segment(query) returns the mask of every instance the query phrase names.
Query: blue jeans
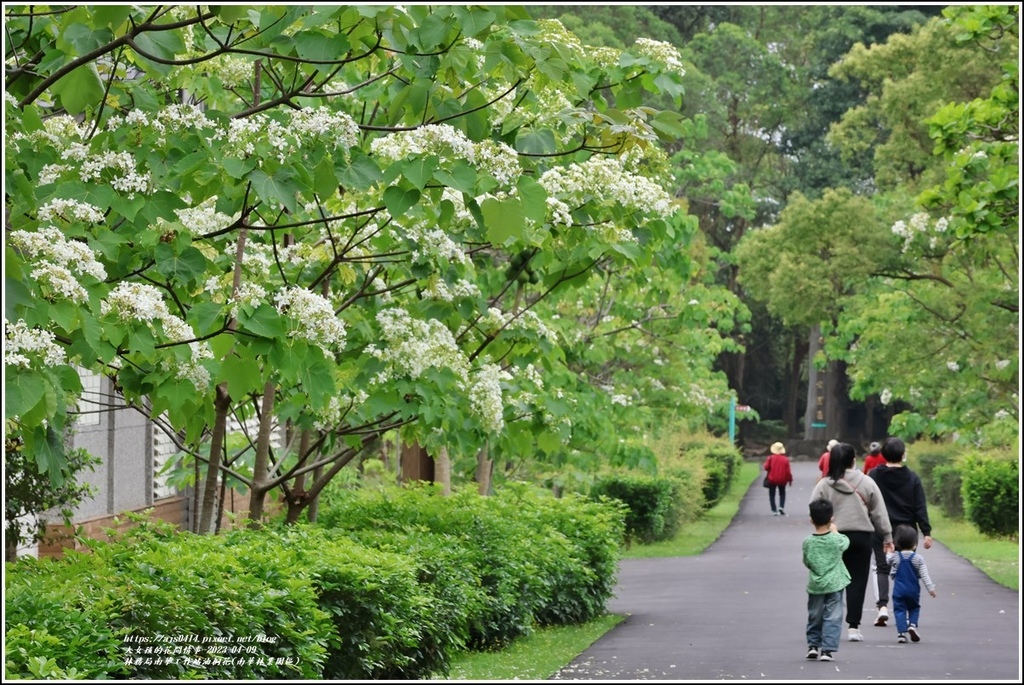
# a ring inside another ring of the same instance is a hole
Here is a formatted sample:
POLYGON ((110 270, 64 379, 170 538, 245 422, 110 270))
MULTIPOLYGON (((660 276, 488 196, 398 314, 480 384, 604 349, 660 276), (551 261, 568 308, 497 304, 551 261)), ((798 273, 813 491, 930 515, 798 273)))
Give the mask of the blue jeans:
POLYGON ((844 590, 819 595, 813 594, 808 594, 808 620, 806 632, 808 646, 818 646, 824 651, 834 652, 838 651, 842 628, 844 590))

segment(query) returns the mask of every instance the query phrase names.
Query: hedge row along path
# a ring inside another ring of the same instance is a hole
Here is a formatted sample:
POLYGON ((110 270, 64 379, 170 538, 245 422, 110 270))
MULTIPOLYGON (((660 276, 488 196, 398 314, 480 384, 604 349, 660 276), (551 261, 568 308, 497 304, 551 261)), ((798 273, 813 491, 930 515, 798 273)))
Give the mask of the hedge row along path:
POLYGON ((728 680, 801 681, 817 680, 891 682, 906 681, 1021 681, 1020 593, 1003 587, 937 541, 928 551, 921 548, 938 594, 933 599, 922 589, 921 642, 897 645, 893 619, 887 627, 874 627, 874 597, 869 585, 864 610, 863 643, 847 642, 845 629, 834 663, 809 661, 805 657, 806 573, 801 560, 801 542, 812 530, 806 506, 818 475, 816 463, 793 461, 794 484, 787 492, 786 517, 772 517, 760 476, 752 483, 732 524, 703 554, 695 557, 622 560, 616 597, 609 603, 609 611, 628 617, 552 678, 567 680, 728 680))

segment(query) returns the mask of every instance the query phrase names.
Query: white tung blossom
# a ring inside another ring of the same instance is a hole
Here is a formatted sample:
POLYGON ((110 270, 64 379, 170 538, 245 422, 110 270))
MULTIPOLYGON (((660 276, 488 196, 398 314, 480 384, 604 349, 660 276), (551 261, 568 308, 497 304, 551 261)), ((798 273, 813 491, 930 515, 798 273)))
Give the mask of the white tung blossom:
POLYGON ((300 287, 292 286, 277 293, 274 298, 277 309, 291 321, 293 328, 289 335, 308 340, 330 353, 330 348, 343 346, 346 338, 346 330, 343 322, 337 317, 331 304, 326 298, 300 287))
POLYGON ((480 418, 485 430, 494 433, 498 432, 504 427, 503 410, 504 405, 501 385, 501 381, 511 379, 511 375, 495 364, 485 364, 473 374, 473 382, 469 389, 470 402, 475 412, 480 418))
POLYGON ((195 340, 195 333, 190 325, 169 311, 159 289, 152 285, 139 283, 119 283, 101 304, 101 313, 105 315, 112 313, 125 323, 137 321, 145 323, 154 333, 159 332, 155 324, 160 324, 164 336, 171 342, 188 342, 192 358, 183 364, 171 355, 159 362, 163 368, 173 371, 178 378, 190 381, 199 390, 204 390, 209 386, 211 378, 209 372, 201 363, 203 359, 210 359, 214 356, 207 343, 195 340))
POLYGON ((34 266, 30 274, 41 285, 50 289, 54 295, 76 302, 85 302, 88 293, 77 278, 87 276, 99 281, 106 279, 105 267, 97 260, 95 253, 84 243, 66 238, 57 227, 47 226, 35 231, 14 230, 9 237, 11 245, 20 251, 34 266))
POLYGON ((5 318, 5 340, 4 359, 5 365, 30 368, 34 360, 40 360, 44 366, 49 367, 57 366, 65 363, 65 353, 62 347, 56 344, 54 335, 48 331, 37 328, 29 328, 26 322, 20 319, 13 324, 5 318))
POLYGON ((616 157, 593 157, 585 162, 564 167, 555 167, 544 173, 538 181, 548 193, 548 206, 554 223, 572 226, 571 208, 593 201, 616 203, 627 209, 653 214, 660 217, 667 217, 674 211, 671 200, 666 191, 648 178, 627 172, 616 157))
POLYGON ((638 53, 660 64, 668 71, 674 72, 683 77, 685 73, 679 51, 669 43, 655 40, 648 38, 640 37, 635 40, 635 48, 638 53))
POLYGON ((401 131, 378 138, 371 142, 371 152, 389 163, 411 156, 437 155, 443 164, 464 161, 492 176, 502 184, 509 185, 515 182, 522 172, 516 151, 507 144, 488 140, 475 143, 471 141, 460 131, 446 124, 424 126, 411 131, 401 131))
POLYGON ((889 388, 884 388, 880 394, 880 400, 883 405, 889 405, 893 398, 893 394, 889 388))
POLYGON ((73 199, 61 198, 53 198, 40 208, 37 214, 38 220, 42 222, 62 220, 68 223, 79 221, 90 223, 102 223, 105 217, 101 209, 91 204, 73 199))
POLYGON ((213 196, 194 207, 175 210, 175 214, 190 234, 200 236, 220 230, 233 224, 238 218, 238 214, 232 217, 217 211, 215 206, 218 196, 213 196))

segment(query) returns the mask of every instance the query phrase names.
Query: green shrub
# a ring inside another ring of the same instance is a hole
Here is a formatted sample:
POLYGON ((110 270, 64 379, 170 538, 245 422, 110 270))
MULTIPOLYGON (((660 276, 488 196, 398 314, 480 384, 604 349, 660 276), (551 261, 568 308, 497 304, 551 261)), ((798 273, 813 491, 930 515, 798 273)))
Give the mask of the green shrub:
POLYGON ((706 439, 689 442, 681 448, 684 460, 700 462, 703 472, 701 490, 703 497, 702 509, 706 510, 716 505, 728 491, 743 461, 742 456, 738 449, 727 440, 719 439, 706 439))
POLYGON ((705 499, 702 487, 696 485, 698 478, 703 479, 703 475, 690 468, 679 466, 672 466, 661 470, 662 475, 677 481, 673 507, 676 513, 666 524, 666 539, 673 537, 683 524, 698 520, 705 510, 705 499))
POLYGON ((926 495, 929 504, 942 505, 942 498, 935 486, 934 471, 941 467, 954 465, 957 460, 959 449, 954 445, 947 443, 918 442, 908 446, 908 464, 921 478, 926 495))
POLYGON ((976 455, 970 455, 962 461, 963 497, 967 518, 984 534, 994 536, 1005 536, 1019 531, 1019 465, 1015 459, 998 459, 976 455))
POLYGON ((28 629, 15 632, 27 640, 8 652, 7 670, 23 676, 30 659, 52 658, 57 669, 75 668, 87 678, 210 679, 319 678, 332 629, 326 614, 318 609, 312 582, 298 574, 292 562, 271 539, 239 532, 226 536, 152 535, 142 530, 112 542, 91 542, 91 552, 71 552, 61 561, 11 564, 7 578, 7 629, 21 625, 28 629), (59 647, 42 653, 48 635, 61 641, 59 647))
POLYGON ((673 501, 678 499, 679 481, 671 478, 647 476, 631 474, 610 474, 599 479, 591 488, 590 497, 596 500, 605 497, 623 502, 627 508, 625 519, 625 541, 628 546, 634 541, 646 544, 665 538, 666 531, 671 529, 674 515, 673 501))
POLYGON ((427 676, 444 664, 445 616, 438 612, 433 598, 418 584, 416 563, 409 556, 365 547, 342 535, 334 535, 322 528, 301 526, 289 528, 281 533, 285 548, 296 555, 297 566, 309 577, 316 592, 318 604, 334 624, 335 635, 329 646, 323 673, 323 679, 340 680, 420 679, 427 676))
POLYGON ((548 540, 565 540, 547 568, 544 599, 535 616, 537 623, 542 626, 583 623, 605 614, 607 600, 613 595, 617 578, 620 545, 624 536, 626 509, 619 503, 598 503, 578 494, 570 494, 558 499, 547 496, 529 496, 526 488, 506 486, 498 498, 506 516, 521 515, 530 529, 539 533, 537 544, 544 546, 548 540))
POLYGON ((471 570, 484 592, 482 606, 477 606, 469 617, 469 647, 474 649, 500 647, 531 630, 537 601, 529 586, 538 581, 530 575, 526 558, 531 551, 523 547, 523 533, 515 518, 503 520, 488 511, 482 497, 469 493, 443 497, 436 486, 419 484, 408 487, 358 491, 332 500, 332 507, 320 512, 320 525, 344 532, 368 546, 374 546, 375 531, 422 536, 439 534, 458 552, 459 564, 471 570))
POLYGON ((444 498, 436 487, 425 485, 348 493, 331 498, 331 506, 321 512, 319 524, 347 534, 366 546, 406 550, 421 565, 421 578, 433 587, 431 591, 444 605, 458 608, 455 632, 470 650, 499 647, 531 631, 533 624, 545 625, 586 621, 602 613, 615 585, 618 549, 624 525, 624 513, 616 506, 594 503, 574 494, 561 499, 509 483, 497 495, 485 498, 467 490, 444 498))
POLYGON ((125 664, 121 637, 128 629, 114 629, 110 624, 118 615, 109 595, 114 579, 86 555, 70 553, 65 560, 22 558, 6 565, 5 590, 5 679, 58 679, 74 670, 86 679, 129 678, 133 671, 125 664))
POLYGON ((938 505, 949 518, 958 520, 964 517, 964 504, 962 492, 963 479, 959 467, 952 464, 944 464, 935 467, 931 472, 931 487, 925 490, 933 495, 928 498, 930 503, 938 505))

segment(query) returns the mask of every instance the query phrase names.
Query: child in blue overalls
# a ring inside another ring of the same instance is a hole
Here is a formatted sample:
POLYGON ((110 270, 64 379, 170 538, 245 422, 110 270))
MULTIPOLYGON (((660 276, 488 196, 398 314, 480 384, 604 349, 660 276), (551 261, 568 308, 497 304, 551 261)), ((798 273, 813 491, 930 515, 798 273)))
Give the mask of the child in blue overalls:
POLYGON ((918 537, 916 529, 907 525, 899 525, 893 532, 895 551, 887 554, 887 560, 890 565, 890 576, 892 587, 892 598, 895 621, 898 632, 897 643, 906 643, 908 633, 911 641, 916 642, 920 641, 920 632, 918 626, 920 611, 920 583, 923 582, 932 598, 936 597, 935 586, 929 575, 924 559, 916 552, 918 537))

